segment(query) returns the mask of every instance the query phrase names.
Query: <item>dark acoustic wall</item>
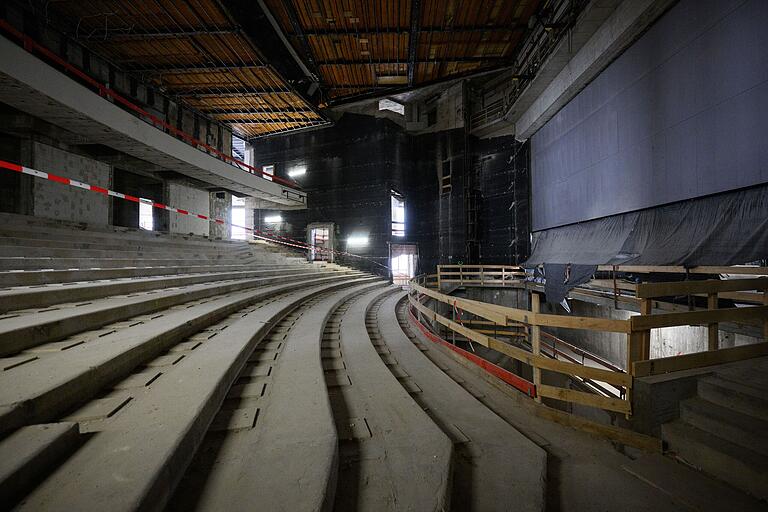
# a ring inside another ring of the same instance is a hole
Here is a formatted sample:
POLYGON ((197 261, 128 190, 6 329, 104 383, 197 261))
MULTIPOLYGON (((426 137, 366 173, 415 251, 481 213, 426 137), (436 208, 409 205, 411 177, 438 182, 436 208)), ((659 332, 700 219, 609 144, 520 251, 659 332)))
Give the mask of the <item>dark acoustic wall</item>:
MULTIPOLYGON (((271 138, 255 143, 256 161, 261 165, 275 164, 278 175, 285 175, 293 168, 306 167, 306 175, 295 178, 308 193, 308 210, 279 212, 284 221, 276 228, 279 233, 302 240, 306 239, 306 225, 316 222, 334 222, 337 227, 337 247, 345 251, 347 236, 357 233, 369 234, 370 246, 352 251, 386 265, 389 252, 388 243, 413 243, 419 246, 419 272, 433 272, 437 264, 474 263, 509 264, 526 258, 528 245, 527 150, 511 137, 483 140, 466 137, 462 128, 418 135, 407 134, 398 125, 388 120, 347 113, 331 128, 300 134, 271 138), (467 182, 469 171, 474 172, 478 215, 475 236, 478 246, 475 259, 468 251, 467 182), (405 196, 406 206, 406 237, 391 237, 389 193, 393 189, 405 196), (443 193, 438 185, 441 172, 451 172, 452 186, 450 193, 443 193), (516 213, 520 232, 516 234, 514 221, 516 213)), ((256 212, 255 225, 260 228, 270 227, 263 219, 277 212, 262 210, 256 212)))
MULTIPOLYGON (((285 222, 281 227, 287 235, 305 241, 307 223, 332 222, 336 224, 337 249, 346 250, 346 240, 350 235, 363 234, 369 236, 369 246, 349 250, 354 253, 370 258, 386 266, 389 252, 388 244, 391 239, 390 212, 390 191, 393 189, 405 194, 403 180, 411 168, 409 138, 393 122, 356 115, 345 115, 334 127, 305 133, 266 139, 255 144, 255 158, 259 165, 274 164, 276 173, 285 176, 292 169, 305 166, 307 174, 294 178, 308 193, 308 210, 280 212, 285 222)), ((275 212, 261 211, 255 225, 266 226, 263 218, 275 212)))
POLYGON ((532 195, 534 231, 704 196, 768 182, 768 145, 764 141, 768 126, 768 0, 681 0, 565 107, 532 137, 532 195))
POLYGON ((519 143, 513 136, 488 139, 474 141, 473 162, 478 169, 480 198, 479 213, 480 252, 478 263, 495 264, 519 264, 526 260, 530 253, 529 162, 529 143, 519 143))

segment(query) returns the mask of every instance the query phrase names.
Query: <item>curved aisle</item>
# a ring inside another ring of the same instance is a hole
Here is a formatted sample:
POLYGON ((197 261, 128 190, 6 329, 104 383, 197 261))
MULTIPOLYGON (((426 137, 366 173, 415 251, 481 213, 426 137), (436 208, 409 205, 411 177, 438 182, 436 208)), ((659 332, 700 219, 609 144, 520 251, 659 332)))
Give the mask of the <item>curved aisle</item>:
POLYGON ((335 511, 392 511, 399 510, 426 511, 441 511, 450 509, 452 442, 410 396, 386 367, 395 360, 383 361, 372 344, 366 326, 366 311, 377 298, 394 292, 400 288, 389 287, 384 291, 373 291, 346 304, 338 326, 331 324, 323 340, 332 343, 338 331, 339 351, 328 346, 325 364, 340 441, 339 480, 336 492, 335 511))
POLYGON ((454 479, 453 506, 459 510, 494 511, 520 511, 537 512, 545 509, 546 475, 546 452, 489 409, 429 360, 407 337, 398 323, 396 309, 407 293, 399 293, 389 296, 373 308, 369 324, 378 331, 380 350, 390 353, 399 364, 390 368, 408 376, 409 386, 416 385, 417 392, 412 395, 454 441, 457 452, 454 479))
MULTIPOLYGON (((304 286, 236 312, 215 326, 222 334, 203 343, 182 347, 187 353, 184 358, 177 352, 162 356, 180 361, 143 393, 134 393, 124 410, 113 418, 105 417, 101 423, 90 426, 96 433, 49 477, 20 503, 19 510, 102 510, 121 511, 162 509, 178 483, 222 405, 228 392, 257 346, 274 323, 316 296, 363 283, 371 283, 371 278, 348 278, 317 286, 304 286)), ((80 422, 81 432, 95 409, 99 407, 99 400, 95 400, 64 418, 80 422)), ((108 399, 127 395, 122 386, 107 395, 108 399)), ((158 365, 174 366, 167 361, 158 365)))
MULTIPOLYGON (((275 324, 265 340, 265 346, 254 354, 246 388, 255 386, 259 389, 258 417, 253 424, 241 428, 236 423, 222 426, 221 432, 210 432, 190 471, 169 503, 170 510, 250 511, 254 510, 295 512, 325 510, 332 504, 337 468, 337 435, 325 386, 320 357, 321 327, 336 306, 350 297, 385 286, 387 282, 370 280, 363 284, 320 296, 304 304, 282 322, 275 324)), ((235 388, 231 400, 236 401, 243 399, 235 388)))

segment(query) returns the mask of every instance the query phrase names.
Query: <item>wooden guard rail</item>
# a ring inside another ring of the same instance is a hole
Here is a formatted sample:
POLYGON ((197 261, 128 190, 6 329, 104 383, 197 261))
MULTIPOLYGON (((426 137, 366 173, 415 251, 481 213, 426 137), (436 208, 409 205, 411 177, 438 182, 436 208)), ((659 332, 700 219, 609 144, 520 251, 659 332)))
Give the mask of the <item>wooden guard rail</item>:
POLYGON ((452 284, 462 286, 510 286, 515 281, 519 281, 525 277, 525 272, 521 267, 515 266, 493 265, 438 265, 436 274, 439 287, 445 284, 450 285, 452 284))
MULTIPOLYGON (((626 320, 546 314, 541 312, 541 298, 536 285, 531 284, 530 310, 517 309, 448 295, 439 290, 442 283, 499 286, 495 281, 504 281, 504 285, 527 286, 518 278, 520 267, 475 266, 439 266, 437 275, 419 276, 411 281, 409 300, 412 310, 420 320, 427 319, 433 326, 439 324, 462 337, 532 366, 536 401, 543 397, 581 404, 630 415, 632 411, 632 391, 634 378, 711 365, 768 355, 768 291, 768 278, 686 281, 638 284, 629 286, 640 304, 640 313, 626 320), (626 371, 607 366, 603 369, 555 359, 542 354, 541 328, 551 327, 617 333, 626 337, 626 371), (656 359, 650 359, 651 330, 655 329, 691 325, 707 325, 709 351, 656 359), (541 370, 550 371, 610 384, 621 390, 621 398, 606 396, 541 384, 541 370), (718 347, 718 324, 723 322, 744 323, 762 325, 763 343, 723 349, 718 347), (660 302, 654 300, 665 296, 703 295, 708 297, 708 310, 653 313, 660 302), (741 307, 718 308, 718 294, 738 294, 750 291, 758 292, 746 295, 761 297, 761 305, 741 307), (516 328, 527 327, 531 347, 530 351, 493 337, 515 335, 501 328, 516 328), (449 306, 464 315, 457 321, 442 315, 424 303, 429 299, 449 306), (490 279, 484 279, 488 272, 495 272, 490 279)), ((705 267, 723 273, 768 274, 768 268, 750 267, 743 273, 744 267, 705 267)))

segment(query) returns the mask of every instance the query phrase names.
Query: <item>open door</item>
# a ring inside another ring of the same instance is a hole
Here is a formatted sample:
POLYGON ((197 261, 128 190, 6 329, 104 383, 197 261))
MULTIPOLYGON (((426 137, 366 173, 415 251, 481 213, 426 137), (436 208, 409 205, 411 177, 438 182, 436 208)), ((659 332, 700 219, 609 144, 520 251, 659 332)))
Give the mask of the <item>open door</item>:
POLYGON ((418 248, 416 244, 391 244, 390 249, 390 263, 392 274, 394 284, 402 286, 407 285, 410 279, 414 277, 418 261, 418 248))
POLYGON ((308 243, 310 247, 308 254, 309 261, 323 261, 334 262, 333 253, 334 223, 324 223, 322 224, 316 223, 310 224, 307 228, 308 243))

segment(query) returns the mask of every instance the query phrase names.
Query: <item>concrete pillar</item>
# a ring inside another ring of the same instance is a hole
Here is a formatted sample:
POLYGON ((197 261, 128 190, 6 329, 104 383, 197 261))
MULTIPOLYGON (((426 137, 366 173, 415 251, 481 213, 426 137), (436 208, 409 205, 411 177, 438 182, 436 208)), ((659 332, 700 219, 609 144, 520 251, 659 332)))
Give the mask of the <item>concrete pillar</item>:
POLYGON ((232 194, 225 192, 212 192, 210 195, 210 218, 223 219, 226 224, 219 224, 212 222, 209 223, 209 238, 227 240, 231 239, 231 214, 232 194))

